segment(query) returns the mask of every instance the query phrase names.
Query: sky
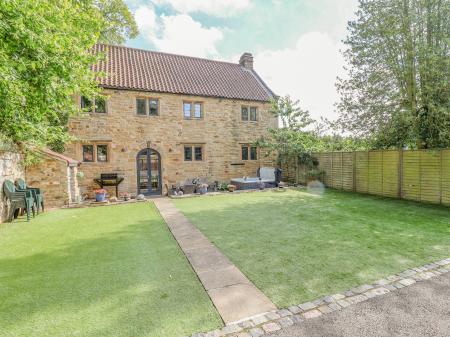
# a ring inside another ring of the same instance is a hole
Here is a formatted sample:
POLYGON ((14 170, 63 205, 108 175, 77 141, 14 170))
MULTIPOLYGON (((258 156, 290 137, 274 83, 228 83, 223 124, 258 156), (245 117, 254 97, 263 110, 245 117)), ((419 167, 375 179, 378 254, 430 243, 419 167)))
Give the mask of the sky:
POLYGON ((346 35, 347 22, 351 20, 357 8, 357 0, 126 0, 135 17, 140 33, 136 39, 127 41, 126 45, 132 47, 233 62, 237 63, 244 52, 251 52, 254 57, 254 68, 274 92, 278 95, 288 95, 299 100, 302 108, 309 110, 313 118, 318 119, 322 116, 333 120, 337 115, 334 105, 338 100, 335 84, 337 76, 345 76, 343 56, 340 51, 344 48, 342 41, 346 35))

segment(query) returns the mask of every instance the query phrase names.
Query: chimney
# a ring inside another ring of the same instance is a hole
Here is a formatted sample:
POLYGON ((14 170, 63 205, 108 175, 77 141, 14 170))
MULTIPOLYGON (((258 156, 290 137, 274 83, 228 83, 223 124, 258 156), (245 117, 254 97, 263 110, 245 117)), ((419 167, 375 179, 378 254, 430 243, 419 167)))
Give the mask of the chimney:
POLYGON ((239 64, 245 68, 251 70, 253 70, 253 57, 251 53, 246 52, 240 57, 239 64))

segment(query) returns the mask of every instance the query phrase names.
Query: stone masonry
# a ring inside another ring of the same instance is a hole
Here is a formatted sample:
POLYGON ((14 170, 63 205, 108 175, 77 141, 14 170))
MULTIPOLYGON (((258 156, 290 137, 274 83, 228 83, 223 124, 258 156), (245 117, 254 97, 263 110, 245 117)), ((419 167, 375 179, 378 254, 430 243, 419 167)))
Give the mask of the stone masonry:
POLYGON ((50 151, 40 151, 36 150, 36 154, 38 154, 42 159, 36 164, 26 168, 26 180, 28 185, 32 187, 40 188, 44 196, 45 208, 56 208, 69 205, 78 202, 80 198, 77 175, 79 163, 69 158, 65 158, 50 151))
POLYGON ((0 223, 6 220, 8 212, 8 204, 5 199, 3 195, 3 184, 5 180, 10 180, 13 182, 19 178, 24 178, 25 172, 24 174, 23 161, 23 156, 19 152, 9 151, 4 151, 0 150, 0 223))
MULTIPOLYGON (((78 139, 67 146, 65 154, 77 160, 82 160, 82 144, 108 145, 108 162, 84 162, 79 169, 86 176, 81 183, 81 193, 92 195, 93 190, 99 187, 92 181, 102 173, 117 173, 125 178, 123 183, 119 186, 119 192, 137 193, 137 154, 149 144, 151 148, 159 152, 161 156, 162 185, 163 193, 167 192, 166 187, 194 178, 206 178, 210 181, 228 182, 232 177, 255 176, 259 166, 274 166, 273 157, 266 157, 259 149, 258 160, 241 161, 241 145, 251 143, 267 133, 268 127, 277 127, 277 120, 269 113, 269 102, 260 102, 160 93, 105 89, 107 97, 107 114, 96 113, 72 118, 69 123, 70 134, 78 139), (139 116, 136 112, 136 101, 137 97, 154 98, 159 99, 159 116, 139 116), (203 118, 187 120, 183 116, 183 104, 186 101, 203 103, 203 118), (203 147, 203 161, 184 161, 184 145, 199 145, 203 147), (241 106, 257 107, 257 121, 241 121, 241 106)), ((80 98, 74 100, 79 104, 80 98)), ((114 193, 111 188, 110 195, 114 193)))

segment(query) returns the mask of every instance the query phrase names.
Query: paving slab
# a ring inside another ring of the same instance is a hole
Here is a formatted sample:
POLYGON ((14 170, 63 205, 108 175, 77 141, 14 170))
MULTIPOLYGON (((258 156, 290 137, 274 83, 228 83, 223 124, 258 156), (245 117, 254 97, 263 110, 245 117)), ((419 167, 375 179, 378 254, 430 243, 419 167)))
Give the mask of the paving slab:
POLYGON ((235 322, 248 317, 271 310, 275 310, 275 307, 269 299, 258 289, 252 284, 237 284, 229 286, 213 289, 208 291, 209 296, 220 313, 225 322, 235 322))
POLYGON ((199 273, 198 276, 204 286, 206 290, 210 290, 224 287, 236 284, 252 284, 241 271, 235 266, 231 264, 231 266, 218 270, 213 270, 199 273))
POLYGON ((156 206, 192 267, 198 276, 224 322, 228 324, 278 309, 273 303, 214 245, 175 207, 169 198, 160 198, 153 200, 156 206))
POLYGON ((204 248, 211 247, 212 245, 210 241, 203 235, 200 233, 184 233, 186 234, 181 234, 179 237, 178 242, 182 249, 186 251, 200 248, 204 248))

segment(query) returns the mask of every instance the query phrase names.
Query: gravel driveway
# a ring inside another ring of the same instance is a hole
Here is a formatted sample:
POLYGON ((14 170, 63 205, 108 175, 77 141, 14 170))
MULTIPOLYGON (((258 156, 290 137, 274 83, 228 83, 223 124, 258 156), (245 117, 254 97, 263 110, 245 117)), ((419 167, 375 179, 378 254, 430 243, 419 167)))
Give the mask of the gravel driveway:
POLYGON ((309 320, 281 331, 270 336, 285 337, 368 337, 374 336, 379 337, 388 337, 405 336, 450 337, 450 272, 438 277, 416 284, 382 296, 370 299, 341 311, 337 311, 319 318, 309 320))

